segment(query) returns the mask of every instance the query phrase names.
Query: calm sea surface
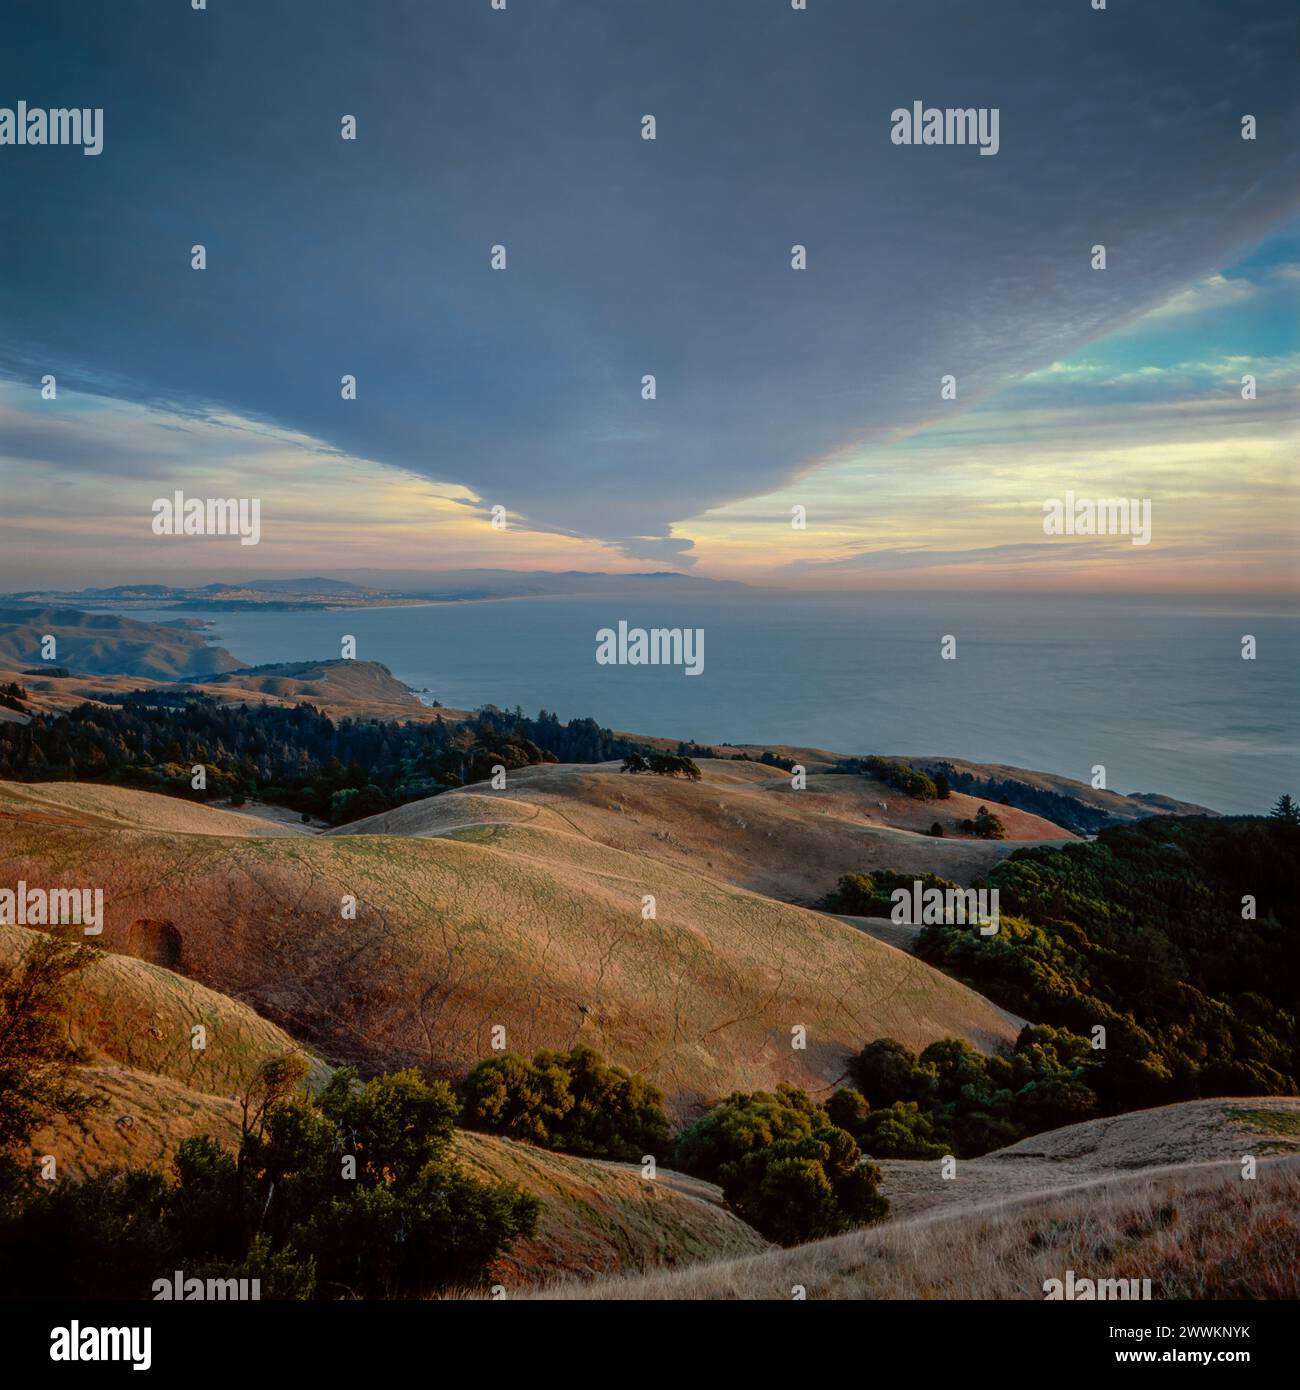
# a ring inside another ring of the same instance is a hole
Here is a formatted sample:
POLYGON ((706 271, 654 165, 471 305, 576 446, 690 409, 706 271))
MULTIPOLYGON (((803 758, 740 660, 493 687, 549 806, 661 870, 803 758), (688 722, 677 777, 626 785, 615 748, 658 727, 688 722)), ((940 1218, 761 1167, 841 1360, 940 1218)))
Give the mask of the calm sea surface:
MULTIPOLYGON (((212 619, 214 639, 248 664, 338 657, 343 634, 356 637, 358 658, 383 662, 400 679, 454 708, 490 704, 595 718, 606 727, 715 743, 789 743, 857 752, 952 756, 1055 772, 1088 781, 1094 764, 1105 764, 1110 789, 1156 791, 1228 812, 1266 810, 1283 790, 1300 794, 1300 720, 1294 691, 1300 667, 1300 619, 1285 609, 1206 601, 966 596, 775 597, 751 596, 700 599, 544 598, 325 612, 218 613, 212 619), (622 620, 631 626, 704 628, 704 671, 697 677, 666 667, 599 666, 595 659, 597 630, 622 620), (1257 638, 1258 659, 1241 659, 1243 634, 1257 638), (957 638, 957 660, 940 659, 941 640, 957 638)), ((131 615, 162 620, 182 616, 173 611, 131 615)))

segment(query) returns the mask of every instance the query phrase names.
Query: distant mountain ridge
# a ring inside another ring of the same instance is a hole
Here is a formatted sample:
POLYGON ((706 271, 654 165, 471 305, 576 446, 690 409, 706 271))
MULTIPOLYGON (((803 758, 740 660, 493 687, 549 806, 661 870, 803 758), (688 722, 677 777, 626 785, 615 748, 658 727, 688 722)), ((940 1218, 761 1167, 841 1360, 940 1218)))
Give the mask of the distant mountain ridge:
POLYGON ((170 681, 237 670, 241 664, 228 650, 211 644, 202 625, 186 620, 165 624, 147 623, 109 613, 89 613, 77 608, 12 606, 0 607, 0 665, 25 670, 47 665, 85 674, 127 674, 153 681, 170 681), (42 654, 46 637, 55 638, 54 657, 47 662, 42 654))
POLYGON ((153 608, 164 606, 185 610, 294 607, 379 606, 425 602, 456 602, 549 595, 655 595, 668 589, 685 594, 745 592, 749 587, 734 581, 719 581, 667 571, 624 574, 580 571, 520 571, 484 568, 428 572, 359 571, 358 580, 322 576, 216 581, 202 585, 128 584, 74 591, 27 590, 7 596, 15 602, 42 604, 73 604, 85 607, 134 605, 153 608))

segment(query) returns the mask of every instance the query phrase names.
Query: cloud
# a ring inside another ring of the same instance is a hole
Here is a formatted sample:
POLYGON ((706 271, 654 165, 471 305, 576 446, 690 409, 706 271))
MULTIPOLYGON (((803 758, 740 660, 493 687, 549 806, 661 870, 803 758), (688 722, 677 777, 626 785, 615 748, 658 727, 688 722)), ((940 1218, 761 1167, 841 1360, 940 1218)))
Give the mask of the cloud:
POLYGON ((965 12, 928 0, 894 8, 823 2, 802 13, 741 0, 627 0, 513 7, 394 5, 359 27, 355 5, 322 0, 306 25, 296 7, 269 0, 230 23, 197 28, 191 11, 87 10, 71 48, 55 12, 26 6, 9 23, 0 79, 35 102, 53 90, 105 108, 105 152, 94 160, 35 150, 6 160, 7 202, 23 210, 0 290, 0 368, 32 386, 47 369, 71 388, 268 424, 469 492, 555 533, 612 539, 629 555, 688 562, 691 544, 673 525, 729 502, 762 495, 851 448, 898 438, 957 411, 1170 298, 1295 206, 1300 156, 1288 5, 1279 0, 1202 1, 1115 16, 1062 0, 1020 0, 965 12), (1001 152, 891 145, 890 112, 913 102, 1000 108, 1001 152), (1240 141, 1239 112, 1258 115, 1260 139, 1240 141), (1090 269, 1093 242, 1110 247, 1110 270, 1090 269), (945 372, 960 383, 955 407, 938 399, 945 372), (359 140, 338 139, 341 114, 357 115, 359 140), (493 273, 488 250, 506 245, 510 269, 493 273), (208 246, 209 269, 189 269, 194 242, 208 246), (657 115, 658 140, 639 139, 643 113, 657 115), (809 269, 789 269, 793 244, 808 246, 809 269), (339 399, 342 374, 357 376, 357 401, 339 399), (657 377, 657 399, 642 400, 644 375, 657 377))
POLYGON ((791 577, 812 577, 847 573, 893 572, 969 566, 979 571, 991 571, 990 561, 1008 564, 1034 561, 1043 551, 1053 551, 1056 559, 1076 562, 1096 559, 1102 552, 1132 545, 1126 538, 1101 537, 1065 546, 1058 542, 1012 543, 962 549, 896 548, 875 549, 829 560, 795 561, 783 567, 783 572, 791 577))
POLYGON ((1248 302, 1259 293, 1259 285, 1244 277, 1230 279, 1216 272, 1173 294, 1168 300, 1148 312, 1147 319, 1175 317, 1181 315, 1217 311, 1248 302))

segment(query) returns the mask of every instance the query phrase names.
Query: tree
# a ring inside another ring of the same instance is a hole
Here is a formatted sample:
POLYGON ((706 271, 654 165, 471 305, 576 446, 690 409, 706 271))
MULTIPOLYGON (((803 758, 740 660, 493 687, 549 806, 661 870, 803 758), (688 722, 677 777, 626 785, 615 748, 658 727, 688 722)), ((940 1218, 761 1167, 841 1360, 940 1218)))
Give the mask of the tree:
POLYGON ((838 1088, 824 1104, 830 1123, 859 1139, 870 1113, 870 1107, 866 1099, 859 1091, 849 1088, 838 1088))
POLYGON ((0 1243, 5 1255, 0 1261, 0 1299, 30 1298, 34 1289, 46 1298, 96 1300, 108 1297, 149 1298, 151 1281, 175 1267, 176 1246, 164 1219, 167 1183, 159 1173, 142 1170, 104 1172, 79 1182, 65 1178, 55 1183, 39 1183, 0 1213, 0 1243))
POLYGON ((863 1141, 866 1151, 874 1158, 930 1159, 943 1157, 951 1150, 938 1131, 931 1116, 914 1101, 896 1103, 873 1111, 863 1141))
POLYGON ((84 1116, 105 1102, 82 1093, 76 1084, 76 1066, 85 1059, 82 1051, 68 1040, 66 1013, 68 991, 76 978, 100 953, 90 947, 42 933, 28 933, 34 938, 16 964, 0 974, 0 1194, 18 1187, 28 1172, 25 1151, 35 1130, 57 1117, 84 1125, 84 1116))
POLYGON ((981 838, 992 839, 1006 839, 1005 827, 1000 817, 990 812, 986 806, 981 806, 974 819, 966 819, 961 822, 961 830, 981 838))
POLYGON ((301 1071, 293 1057, 274 1059, 251 1089, 237 1154, 208 1135, 181 1142, 174 1161, 175 1183, 145 1170, 107 1173, 83 1182, 32 1185, 20 1199, 0 1206, 0 1294, 17 1296, 11 1286, 38 1287, 46 1297, 148 1297, 152 1280, 177 1267, 198 1278, 260 1278, 262 1298, 425 1297, 448 1285, 472 1285, 483 1281, 491 1264, 520 1236, 534 1233, 540 1203, 508 1184, 481 1182, 459 1169, 451 1143, 458 1102, 447 1083, 425 1083, 415 1070, 375 1078, 362 1086, 351 1071, 337 1071, 318 1098, 295 1089, 301 1071))
POLYGON ((894 1039, 884 1038, 869 1043, 848 1063, 848 1073, 873 1110, 896 1101, 917 1101, 928 1095, 933 1085, 933 1073, 920 1065, 915 1053, 894 1039))
POLYGON ((465 1126, 579 1154, 637 1161, 646 1153, 662 1152, 670 1141, 662 1093, 643 1078, 606 1063, 598 1052, 580 1045, 567 1054, 547 1051, 538 1052, 531 1062, 510 1053, 484 1060, 467 1076, 463 1088, 465 1126))
POLYGON ((1290 794, 1284 794, 1279 797, 1270 814, 1271 819, 1291 825, 1300 825, 1300 808, 1296 804, 1290 794))
MULTIPOLYGON (((783 1084, 774 1092, 734 1093, 679 1136, 675 1160, 678 1167, 721 1184, 726 1201, 741 1218, 772 1239, 787 1245, 831 1235, 884 1216, 888 1205, 877 1189, 882 1176, 876 1166, 864 1162, 853 1135, 833 1123, 827 1111, 818 1108, 805 1093, 783 1084)), ((835 1104, 841 1114, 855 1105, 841 1100, 835 1104)))

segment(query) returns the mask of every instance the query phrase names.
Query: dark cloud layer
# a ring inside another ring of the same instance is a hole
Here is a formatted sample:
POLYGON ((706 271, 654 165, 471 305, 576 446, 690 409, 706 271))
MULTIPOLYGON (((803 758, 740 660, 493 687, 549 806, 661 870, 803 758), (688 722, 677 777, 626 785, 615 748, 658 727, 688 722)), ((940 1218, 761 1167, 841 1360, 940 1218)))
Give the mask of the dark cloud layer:
POLYGON ((26 5, 7 18, 0 104, 103 106, 105 151, 0 148, 0 369, 34 382, 42 371, 107 395, 238 412, 308 433, 340 449, 469 487, 546 527, 616 539, 637 555, 673 556, 687 543, 665 539, 674 520, 773 488, 837 448, 913 428, 940 415, 939 376, 957 375, 960 406, 1092 338, 1206 270, 1294 206, 1300 161, 1294 7, 1285 0, 1180 0, 1094 12, 1084 0, 885 4, 816 0, 801 14, 774 0, 517 0, 503 14, 482 3, 221 3, 200 14, 182 5, 26 5), (890 111, 919 99, 930 105, 1000 107, 1001 152, 891 145, 890 111), (1090 270, 1089 247, 1107 243, 1111 268, 1090 270), (210 269, 190 271, 191 243, 207 245, 210 269), (489 247, 508 246, 509 271, 489 270, 489 247), (358 376, 359 400, 339 400, 342 373, 358 376), (1244 112, 1259 118, 1258 142, 1238 138, 1244 112), (342 114, 358 116, 359 140, 339 140, 342 114), (788 268, 793 243, 808 246, 809 270, 788 268), (659 400, 641 401, 642 374, 656 374, 659 400), (658 118, 657 142, 638 138, 645 112, 658 118))

